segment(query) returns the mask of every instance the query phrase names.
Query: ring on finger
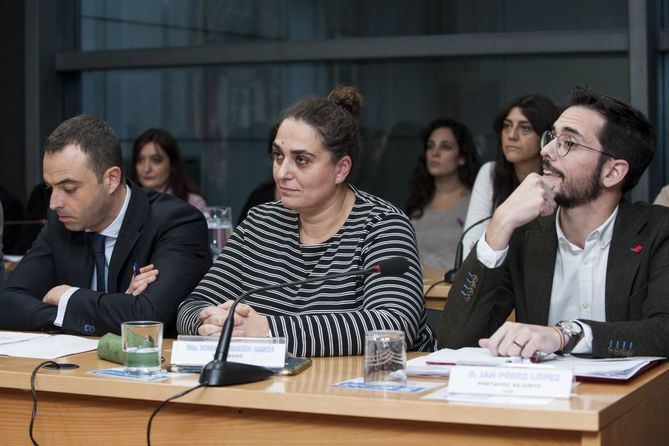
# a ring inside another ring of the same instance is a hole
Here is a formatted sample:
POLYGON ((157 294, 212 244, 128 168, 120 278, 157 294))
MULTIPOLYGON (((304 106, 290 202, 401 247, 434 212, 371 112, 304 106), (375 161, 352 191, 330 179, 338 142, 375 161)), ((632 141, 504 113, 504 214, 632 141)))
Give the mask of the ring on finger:
POLYGON ((513 344, 522 350, 525 346, 525 344, 521 344, 517 342, 515 340, 511 342, 513 343, 513 344))

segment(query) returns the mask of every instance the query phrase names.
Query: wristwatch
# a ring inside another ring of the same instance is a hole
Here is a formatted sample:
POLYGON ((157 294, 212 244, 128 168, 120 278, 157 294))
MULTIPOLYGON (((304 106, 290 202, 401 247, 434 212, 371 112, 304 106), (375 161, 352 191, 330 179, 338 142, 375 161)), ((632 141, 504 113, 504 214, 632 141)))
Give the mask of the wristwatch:
POLYGON ((561 332, 563 339, 563 347, 560 353, 571 353, 574 348, 582 338, 584 334, 582 325, 576 321, 564 320, 559 322, 554 326, 561 332))

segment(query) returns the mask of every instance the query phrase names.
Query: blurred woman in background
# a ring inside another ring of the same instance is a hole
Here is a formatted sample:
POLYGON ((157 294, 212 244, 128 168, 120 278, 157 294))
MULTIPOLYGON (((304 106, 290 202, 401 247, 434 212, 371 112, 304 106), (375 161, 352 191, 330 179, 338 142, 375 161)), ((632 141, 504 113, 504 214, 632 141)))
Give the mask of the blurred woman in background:
MULTIPOLYGON (((478 174, 473 188, 464 228, 466 230, 479 221, 492 215, 493 211, 509 196, 526 176, 533 172, 541 173, 540 139, 543 132, 550 129, 559 116, 559 110, 549 98, 539 95, 527 95, 515 99, 504 108, 494 120, 493 127, 500 138, 500 149, 497 154, 497 161, 487 163, 482 166, 478 174)), ((489 220, 478 225, 466 234, 463 241, 464 258, 486 230, 489 220)))
POLYGON ((422 266, 430 268, 450 268, 453 264, 456 248, 461 235, 472 189, 480 163, 471 134, 467 127, 453 119, 438 119, 431 122, 423 132, 422 144, 423 152, 418 161, 411 183, 410 195, 405 210, 415 228, 419 252, 422 266))
POLYGON ((187 202, 202 211, 207 205, 204 199, 199 193, 198 188, 188 174, 177 141, 168 131, 161 129, 149 129, 143 133, 134 141, 132 152, 132 164, 133 168, 131 178, 142 187, 160 192, 170 193, 187 202))

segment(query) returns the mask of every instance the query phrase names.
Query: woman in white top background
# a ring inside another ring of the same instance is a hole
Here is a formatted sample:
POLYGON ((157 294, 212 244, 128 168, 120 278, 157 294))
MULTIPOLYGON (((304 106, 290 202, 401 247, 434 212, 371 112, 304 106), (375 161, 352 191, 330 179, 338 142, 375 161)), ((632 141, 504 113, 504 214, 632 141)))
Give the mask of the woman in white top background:
POLYGON ((660 192, 655 199, 654 204, 665 206, 669 206, 669 185, 667 185, 662 188, 660 192))
POLYGON ((411 183, 410 195, 405 210, 415 228, 421 263, 423 267, 444 269, 452 267, 456 248, 461 234, 472 188, 480 163, 471 133, 466 126, 452 119, 438 119, 431 122, 423 132, 422 138, 423 152, 419 158, 411 183))
MULTIPOLYGON (((539 95, 528 95, 514 99, 498 114, 493 123, 493 128, 500 138, 500 149, 497 154, 497 160, 483 165, 478 174, 474 185, 464 226, 464 231, 481 220, 492 215, 494 209, 506 199, 528 174, 541 171, 540 139, 543 132, 550 129, 559 116, 559 109, 549 98, 539 95)), ((471 249, 484 233, 488 223, 487 221, 468 231, 463 240, 464 252, 463 258, 467 256, 471 249)))

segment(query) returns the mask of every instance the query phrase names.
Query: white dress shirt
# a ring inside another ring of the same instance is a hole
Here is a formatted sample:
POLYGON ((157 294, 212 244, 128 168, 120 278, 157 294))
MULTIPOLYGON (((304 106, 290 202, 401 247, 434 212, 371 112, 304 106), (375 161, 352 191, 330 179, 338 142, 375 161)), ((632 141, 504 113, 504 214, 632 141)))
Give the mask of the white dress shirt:
MULTIPOLYGON (((114 247, 124 219, 130 199, 131 191, 126 183, 126 196, 121 210, 112 223, 99 233, 105 236, 105 283, 107 283, 108 275, 108 270, 114 247)), ((80 288, 76 287, 71 287, 64 292, 59 301, 57 314, 54 323, 55 326, 61 327, 63 322, 69 298, 80 288)), ((97 291, 97 273, 94 267, 90 289, 97 291)), ((92 232, 87 229, 86 232, 92 232)))
MULTIPOLYGON (((587 319, 602 322, 606 321, 605 304, 606 276, 608 255, 618 208, 617 206, 607 220, 587 236, 583 250, 567 240, 559 224, 560 208, 556 216, 556 228, 558 243, 550 302, 548 324, 553 325, 562 320, 570 320, 587 319)), ((495 251, 487 244, 484 233, 477 246, 477 259, 486 266, 492 268, 500 266, 505 260, 508 250, 508 245, 503 251, 495 251)), ((572 353, 592 353, 592 331, 589 325, 579 321, 584 330, 584 336, 574 349, 572 353)))

